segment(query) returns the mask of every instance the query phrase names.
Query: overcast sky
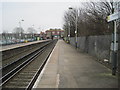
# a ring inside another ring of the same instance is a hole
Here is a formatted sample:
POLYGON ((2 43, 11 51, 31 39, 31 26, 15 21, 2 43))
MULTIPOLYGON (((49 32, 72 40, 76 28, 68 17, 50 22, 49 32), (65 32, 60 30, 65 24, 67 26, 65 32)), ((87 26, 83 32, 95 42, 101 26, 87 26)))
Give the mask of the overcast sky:
POLYGON ((26 29, 27 31, 27 28, 32 26, 33 24, 34 26, 34 27, 38 32, 47 30, 51 28, 61 28, 62 30, 63 21, 64 11, 65 13, 66 9, 67 11, 69 6, 73 7, 77 7, 81 6, 81 3, 79 1, 75 2, 49 2, 45 1, 47 2, 4 2, 0 3, 0 17, 2 18, 2 22, 0 22, 1 27, 2 25, 2 30, 1 29, 0 31, 1 33, 3 29, 4 30, 10 32, 12 32, 14 28, 19 26, 19 23, 17 23, 23 19, 24 20, 21 24, 25 31, 26 29), (2 9, 2 13, 1 11, 2 9))
POLYGON ((12 32, 14 28, 19 26, 18 22, 22 20, 23 18, 24 22, 21 22, 21 24, 24 30, 26 31, 28 27, 32 27, 30 26, 34 25, 34 27, 38 32, 47 30, 51 28, 61 28, 62 30, 63 20, 64 12, 67 11, 70 6, 73 7, 81 7, 81 2, 98 1, 100 0, 1 0, 0 3, 0 33, 4 30, 10 32, 12 32))

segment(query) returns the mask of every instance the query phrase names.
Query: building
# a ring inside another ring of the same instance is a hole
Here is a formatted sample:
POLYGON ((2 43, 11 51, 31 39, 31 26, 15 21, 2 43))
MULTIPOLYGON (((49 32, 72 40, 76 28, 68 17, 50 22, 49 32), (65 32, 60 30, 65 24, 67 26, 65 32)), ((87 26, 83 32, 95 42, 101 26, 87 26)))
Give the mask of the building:
POLYGON ((63 38, 64 34, 64 30, 58 29, 49 29, 51 30, 47 30, 46 33, 46 38, 49 39, 58 39, 63 38))
POLYGON ((40 35, 40 40, 45 40, 46 39, 46 35, 44 31, 43 33, 41 30, 40 35))

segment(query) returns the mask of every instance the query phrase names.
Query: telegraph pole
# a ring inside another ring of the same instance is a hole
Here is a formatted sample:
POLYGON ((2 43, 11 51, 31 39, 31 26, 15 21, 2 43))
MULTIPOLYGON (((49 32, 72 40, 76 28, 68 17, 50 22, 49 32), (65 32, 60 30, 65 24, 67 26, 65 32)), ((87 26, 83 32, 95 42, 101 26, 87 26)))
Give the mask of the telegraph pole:
MULTIPOLYGON (((114 47, 113 52, 114 50, 113 57, 113 62, 112 75, 116 75, 117 64, 118 56, 118 35, 117 31, 118 33, 117 28, 117 20, 118 19, 114 20, 114 47)), ((114 14, 116 12, 120 13, 118 11, 118 2, 114 2, 114 8, 113 6, 114 10, 114 14)), ((118 16, 118 18, 119 18, 119 17, 118 16)))
POLYGON ((116 24, 116 19, 114 22, 114 28, 113 41, 113 45, 112 58, 112 75, 116 75, 117 63, 117 58, 118 44, 118 38, 116 24))
MULTIPOLYGON (((112 75, 116 75, 117 63, 117 62, 118 54, 117 56, 118 50, 118 40, 117 27, 117 19, 119 19, 119 17, 115 15, 117 15, 116 11, 117 13, 117 2, 113 2, 112 0, 112 14, 109 16, 110 20, 109 18, 108 22, 112 21, 113 25, 113 30, 112 37, 111 48, 111 52, 112 66, 112 75)), ((118 11, 118 13, 119 13, 119 12, 118 11)))

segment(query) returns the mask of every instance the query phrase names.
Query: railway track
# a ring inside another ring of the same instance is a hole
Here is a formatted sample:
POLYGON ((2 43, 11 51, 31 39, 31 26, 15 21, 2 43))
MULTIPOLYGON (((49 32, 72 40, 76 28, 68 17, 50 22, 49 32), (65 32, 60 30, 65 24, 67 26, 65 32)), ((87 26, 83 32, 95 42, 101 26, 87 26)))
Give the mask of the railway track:
POLYGON ((35 82, 42 69, 43 68, 45 63, 46 63, 47 59, 49 56, 57 41, 58 40, 54 40, 54 41, 47 42, 43 47, 41 47, 33 52, 27 55, 13 63, 1 69, 3 73, 2 78, 0 79, 2 83, 1 82, 2 89, 10 88, 14 88, 14 89, 18 88, 22 88, 28 90, 26 89, 31 89, 35 82))
MULTIPOLYGON (((2 61, 2 67, 4 67, 8 65, 12 62, 13 62, 19 58, 20 58, 30 53, 31 52, 32 52, 40 48, 41 45, 41 47, 44 46, 45 43, 48 42, 47 40, 46 42, 42 42, 34 45, 30 45, 27 47, 23 47, 23 50, 22 48, 19 50, 14 54, 13 55, 6 58, 3 58, 2 61)), ((3 53, 3 55, 4 55, 4 54, 3 53)), ((6 55, 7 55, 7 54, 6 53, 6 55)))

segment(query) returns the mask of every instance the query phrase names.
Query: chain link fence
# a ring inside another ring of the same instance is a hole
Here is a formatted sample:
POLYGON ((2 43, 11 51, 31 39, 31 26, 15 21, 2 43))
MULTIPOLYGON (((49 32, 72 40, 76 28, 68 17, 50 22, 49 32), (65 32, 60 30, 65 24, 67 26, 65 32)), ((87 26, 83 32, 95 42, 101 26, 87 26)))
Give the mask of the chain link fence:
MULTIPOLYGON (((111 64, 110 52, 112 51, 110 50, 111 44, 111 40, 112 36, 110 35, 101 35, 99 36, 88 36, 78 37, 77 41, 78 39, 77 44, 78 50, 85 52, 93 56, 98 58, 98 60, 100 60, 104 61, 106 58, 111 64)), ((70 44, 73 46, 75 46, 75 37, 71 37, 70 40, 70 44)), ((120 34, 119 36, 119 40, 118 38, 119 42, 118 40, 119 45, 118 52, 118 61, 120 58, 120 34)))

